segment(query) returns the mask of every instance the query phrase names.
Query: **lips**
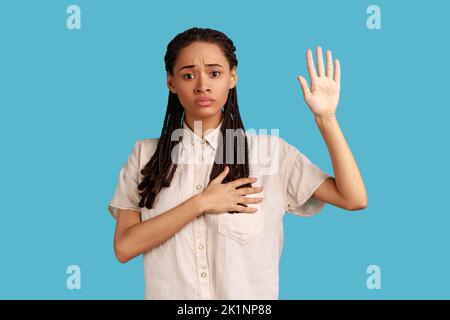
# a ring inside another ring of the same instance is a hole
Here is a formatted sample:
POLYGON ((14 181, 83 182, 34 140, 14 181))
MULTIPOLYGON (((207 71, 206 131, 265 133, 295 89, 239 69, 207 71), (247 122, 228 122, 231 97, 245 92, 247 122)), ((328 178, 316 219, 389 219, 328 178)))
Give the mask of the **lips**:
POLYGON ((212 101, 210 102, 214 101, 214 99, 207 97, 202 97, 198 98, 194 101, 197 102, 205 102, 212 101))
POLYGON ((198 97, 200 98, 195 99, 195 103, 200 106, 207 106, 211 105, 214 101, 215 100, 209 97, 198 97))

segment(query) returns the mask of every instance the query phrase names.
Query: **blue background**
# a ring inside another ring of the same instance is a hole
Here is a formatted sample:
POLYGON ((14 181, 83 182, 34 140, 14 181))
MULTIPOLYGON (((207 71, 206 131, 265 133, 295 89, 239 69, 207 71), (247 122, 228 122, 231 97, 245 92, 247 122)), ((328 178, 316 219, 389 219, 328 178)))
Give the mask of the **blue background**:
POLYGON ((124 265, 116 261, 113 250, 114 221, 106 210, 117 183, 118 174, 136 140, 159 136, 167 104, 168 93, 163 60, 167 44, 177 33, 194 26, 215 28, 227 34, 237 46, 239 105, 246 128, 279 128, 281 136, 304 153, 326 172, 333 173, 328 152, 310 111, 303 100, 297 76, 306 75, 305 50, 321 45, 342 62, 342 90, 337 117, 362 173, 369 196, 368 208, 362 211, 347 211, 328 205, 314 218, 302 218, 289 214, 285 216, 285 242, 280 269, 280 299, 413 299, 450 298, 449 222, 450 213, 445 201, 448 197, 448 125, 450 113, 448 99, 449 52, 447 36, 450 5, 445 1, 245 1, 102 1, 2 1, 0 5, 0 128, 1 146, 0 299, 143 299, 144 282, 141 256, 124 265), (372 4, 380 5, 382 30, 370 30, 366 27, 367 7, 372 4), (66 268, 73 263, 81 267, 81 290, 68 290, 66 268), (81 7, 81 30, 68 30, 66 9, 71 3, 81 7), (381 268, 381 290, 368 290, 366 268, 373 263, 381 268))

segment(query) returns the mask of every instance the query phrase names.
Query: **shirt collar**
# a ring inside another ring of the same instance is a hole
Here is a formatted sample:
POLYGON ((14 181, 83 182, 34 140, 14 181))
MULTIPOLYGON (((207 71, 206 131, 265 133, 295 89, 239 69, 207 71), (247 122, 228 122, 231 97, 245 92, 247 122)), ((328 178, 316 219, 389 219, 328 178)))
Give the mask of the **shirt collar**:
POLYGON ((198 142, 202 143, 207 142, 215 151, 218 143, 218 136, 221 132, 220 130, 223 120, 221 122, 216 128, 208 130, 203 136, 203 139, 201 138, 192 131, 186 123, 183 119, 183 137, 182 141, 184 149, 185 148, 191 147, 194 143, 198 142))

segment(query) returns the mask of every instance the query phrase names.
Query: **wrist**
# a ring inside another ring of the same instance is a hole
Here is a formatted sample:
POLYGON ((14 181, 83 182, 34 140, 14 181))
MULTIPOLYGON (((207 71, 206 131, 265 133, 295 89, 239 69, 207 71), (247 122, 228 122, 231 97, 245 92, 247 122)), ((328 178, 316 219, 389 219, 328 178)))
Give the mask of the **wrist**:
POLYGON ((336 119, 336 114, 334 113, 332 114, 328 114, 324 115, 314 114, 314 118, 317 120, 323 120, 336 119))
POLYGON ((203 214, 207 211, 207 208, 205 206, 205 202, 203 198, 202 193, 196 195, 191 198, 194 211, 197 217, 203 214))
POLYGON ((315 120, 317 124, 317 125, 321 126, 335 123, 337 120, 336 115, 334 114, 332 115, 314 115, 315 120))

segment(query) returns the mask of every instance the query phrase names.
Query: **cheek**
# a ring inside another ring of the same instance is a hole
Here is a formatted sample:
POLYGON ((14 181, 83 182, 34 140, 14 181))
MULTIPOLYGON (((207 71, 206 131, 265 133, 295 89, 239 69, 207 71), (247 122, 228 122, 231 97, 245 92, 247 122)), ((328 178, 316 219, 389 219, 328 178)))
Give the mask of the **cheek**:
POLYGON ((190 91, 185 88, 180 89, 180 87, 177 91, 177 94, 178 98, 183 106, 188 106, 192 103, 192 99, 193 99, 191 91, 190 91))
POLYGON ((229 92, 229 81, 222 83, 221 84, 217 89, 217 94, 216 96, 218 101, 220 101, 222 105, 225 104, 228 98, 229 92))

